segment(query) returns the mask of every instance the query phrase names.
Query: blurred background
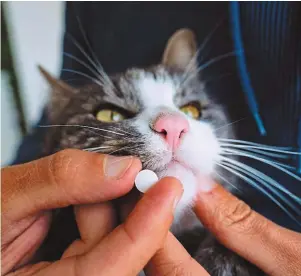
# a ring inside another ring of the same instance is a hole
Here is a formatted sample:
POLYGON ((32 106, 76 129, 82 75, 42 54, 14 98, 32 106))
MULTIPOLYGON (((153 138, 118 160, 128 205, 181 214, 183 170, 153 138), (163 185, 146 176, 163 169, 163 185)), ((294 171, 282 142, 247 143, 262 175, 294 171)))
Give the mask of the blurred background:
POLYGON ((65 2, 1 2, 1 167, 8 164, 14 159, 15 153, 24 135, 30 133, 32 126, 38 121, 48 96, 48 87, 37 69, 37 65, 41 65, 51 73, 58 77, 61 66, 61 61, 62 37, 64 29, 64 18, 65 2))

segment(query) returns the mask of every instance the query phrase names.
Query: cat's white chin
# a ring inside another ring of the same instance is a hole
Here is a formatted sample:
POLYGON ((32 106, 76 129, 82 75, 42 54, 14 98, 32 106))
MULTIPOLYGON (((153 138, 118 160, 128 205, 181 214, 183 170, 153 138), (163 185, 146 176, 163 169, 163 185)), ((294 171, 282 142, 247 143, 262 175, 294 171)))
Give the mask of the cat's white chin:
POLYGON ((172 161, 168 166, 166 170, 158 174, 160 179, 166 176, 171 176, 176 178, 181 181, 184 191, 181 199, 178 204, 174 214, 174 221, 171 229, 173 233, 181 232, 183 227, 185 230, 192 229, 197 226, 201 225, 199 221, 194 214, 192 210, 194 203, 195 199, 197 195, 199 184, 196 173, 191 169, 184 164, 177 162, 172 161))
POLYGON ((191 169, 183 164, 180 163, 175 161, 173 161, 168 165, 167 169, 159 173, 159 178, 162 178, 166 176, 171 176, 177 178, 182 183, 184 191, 182 197, 177 206, 175 214, 175 220, 177 220, 185 211, 185 209, 193 207, 193 203, 197 194, 198 186, 196 175, 191 169))

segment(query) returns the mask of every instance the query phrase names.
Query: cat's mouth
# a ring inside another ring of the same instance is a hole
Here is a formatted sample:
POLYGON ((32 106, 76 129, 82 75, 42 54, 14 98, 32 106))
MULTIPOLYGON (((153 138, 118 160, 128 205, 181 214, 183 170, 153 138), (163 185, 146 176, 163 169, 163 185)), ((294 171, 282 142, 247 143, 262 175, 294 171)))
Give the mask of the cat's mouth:
POLYGON ((185 169, 193 171, 193 169, 184 162, 183 161, 178 159, 175 157, 173 157, 169 163, 168 162, 167 168, 169 168, 175 165, 179 165, 185 168, 185 169))
POLYGON ((165 175, 165 173, 172 172, 173 175, 174 173, 174 176, 177 176, 179 171, 181 171, 181 176, 183 172, 185 172, 191 174, 195 176, 197 175, 197 171, 186 163, 186 162, 176 157, 172 157, 172 158, 167 164, 164 171, 166 172, 162 174, 165 175))

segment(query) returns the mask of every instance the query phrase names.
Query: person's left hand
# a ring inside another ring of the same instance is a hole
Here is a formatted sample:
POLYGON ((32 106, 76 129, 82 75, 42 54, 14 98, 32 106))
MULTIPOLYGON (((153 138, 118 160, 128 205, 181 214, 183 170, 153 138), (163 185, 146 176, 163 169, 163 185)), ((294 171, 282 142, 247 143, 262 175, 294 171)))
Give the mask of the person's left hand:
POLYGON ((142 167, 138 159, 131 157, 122 157, 116 158, 105 155, 85 152, 77 150, 66 150, 51 156, 25 164, 2 169, 2 234, 1 248, 2 258, 2 275, 12 272, 12 275, 79 275, 83 276, 104 275, 137 275, 143 268, 158 249, 162 246, 173 219, 173 210, 183 191, 182 185, 175 179, 170 178, 162 179, 143 196, 125 222, 114 229, 115 225, 113 209, 108 201, 126 194, 132 189, 135 177, 142 167), (44 262, 32 265, 27 265, 47 235, 51 218, 51 209, 65 207, 69 205, 75 205, 75 213, 81 239, 74 242, 65 252, 60 260, 54 263, 44 262))
MULTIPOLYGON (((223 187, 211 181, 199 183, 207 189, 200 190, 196 198, 194 210, 196 214, 202 223, 222 244, 258 267, 268 275, 275 276, 292 276, 301 275, 301 234, 282 227, 269 220, 253 210, 245 203, 233 195, 223 187)), ((169 232, 165 240, 164 246, 158 250, 146 267, 147 276, 153 276, 198 275, 209 275, 188 253, 179 241, 169 232)))

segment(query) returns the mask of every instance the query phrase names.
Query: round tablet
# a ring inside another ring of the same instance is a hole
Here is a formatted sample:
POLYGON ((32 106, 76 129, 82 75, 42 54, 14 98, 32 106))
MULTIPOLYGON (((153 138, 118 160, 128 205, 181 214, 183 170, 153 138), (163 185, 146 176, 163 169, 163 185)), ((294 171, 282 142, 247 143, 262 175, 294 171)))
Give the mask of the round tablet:
POLYGON ((135 185, 138 190, 143 193, 144 193, 152 186, 158 181, 158 177, 153 171, 149 170, 141 170, 136 177, 135 181, 135 185))

